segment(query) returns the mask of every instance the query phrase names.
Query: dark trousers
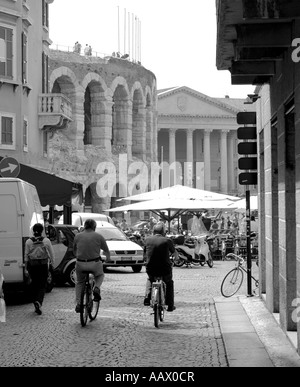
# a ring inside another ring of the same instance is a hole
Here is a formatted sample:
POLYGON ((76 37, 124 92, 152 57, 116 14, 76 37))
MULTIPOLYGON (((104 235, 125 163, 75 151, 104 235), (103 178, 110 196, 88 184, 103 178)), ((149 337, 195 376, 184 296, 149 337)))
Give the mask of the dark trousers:
MULTIPOLYGON (((172 273, 169 273, 169 274, 162 276, 162 278, 166 285, 166 304, 169 308, 173 308, 174 306, 174 283, 172 275, 172 273)), ((146 292, 145 296, 146 298, 150 298, 151 294, 151 288, 152 282, 156 281, 155 280, 155 276, 148 274, 148 277, 146 285, 146 292)))
POLYGON ((31 292, 32 302, 38 301, 41 306, 43 303, 45 294, 48 275, 48 264, 41 264, 43 265, 30 266, 28 269, 32 281, 31 286, 31 292))

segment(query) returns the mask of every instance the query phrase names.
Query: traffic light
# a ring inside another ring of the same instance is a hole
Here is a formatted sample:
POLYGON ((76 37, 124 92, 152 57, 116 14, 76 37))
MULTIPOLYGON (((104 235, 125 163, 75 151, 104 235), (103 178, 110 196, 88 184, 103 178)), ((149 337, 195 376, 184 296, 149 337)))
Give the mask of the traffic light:
POLYGON ((239 174, 239 185, 257 185, 257 167, 258 163, 257 156, 257 138, 256 117, 256 112, 239 112, 237 115, 237 123, 239 124, 248 125, 243 127, 239 127, 237 131, 237 136, 239 140, 246 140, 242 141, 238 144, 238 154, 244 157, 239 157, 238 164, 238 168, 244 172, 239 174))

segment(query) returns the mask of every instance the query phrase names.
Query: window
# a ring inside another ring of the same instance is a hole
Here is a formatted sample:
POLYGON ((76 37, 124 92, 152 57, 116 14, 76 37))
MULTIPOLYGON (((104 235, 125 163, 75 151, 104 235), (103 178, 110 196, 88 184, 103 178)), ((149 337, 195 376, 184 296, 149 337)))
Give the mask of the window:
POLYGON ((49 60, 47 55, 43 52, 42 55, 42 93, 48 93, 49 91, 49 77, 48 64, 49 60))
POLYGON ((48 155, 48 135, 47 131, 44 131, 43 134, 43 153, 44 157, 47 157, 48 155))
POLYGON ((14 115, 7 113, 0 113, 0 148, 3 149, 15 149, 15 119, 14 115))
POLYGON ((23 84, 26 84, 27 82, 27 37, 25 33, 23 31, 22 36, 22 80, 23 84))
POLYGON ((27 152, 28 150, 28 122, 26 118, 24 118, 23 125, 23 150, 27 152))
POLYGON ((3 25, 0 25, 0 76, 5 78, 12 79, 14 75, 13 70, 14 72, 13 60, 14 36, 14 32, 12 28, 7 27, 3 25))
POLYGON ((44 27, 49 27, 49 6, 47 2, 47 0, 42 0, 42 22, 44 27))

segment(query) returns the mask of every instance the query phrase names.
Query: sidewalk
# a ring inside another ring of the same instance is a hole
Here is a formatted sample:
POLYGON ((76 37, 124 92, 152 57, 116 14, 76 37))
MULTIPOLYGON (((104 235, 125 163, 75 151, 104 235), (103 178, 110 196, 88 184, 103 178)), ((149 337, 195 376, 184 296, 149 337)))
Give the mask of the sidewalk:
POLYGON ((259 297, 249 298, 245 296, 227 298, 214 298, 221 331, 225 346, 228 360, 230 367, 300 367, 300 357, 297 353, 295 348, 279 326, 272 314, 268 311, 263 302, 259 297))

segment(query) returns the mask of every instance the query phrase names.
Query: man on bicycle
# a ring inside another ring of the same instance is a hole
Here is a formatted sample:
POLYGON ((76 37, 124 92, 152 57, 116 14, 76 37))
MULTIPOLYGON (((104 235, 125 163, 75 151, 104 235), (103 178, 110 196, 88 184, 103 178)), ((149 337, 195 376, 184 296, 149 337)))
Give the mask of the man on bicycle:
POLYGON ((148 275, 146 286, 146 293, 144 301, 145 306, 150 306, 151 289, 151 285, 154 281, 156 277, 161 277, 166 284, 166 303, 168 307, 167 311, 171 312, 175 310, 174 301, 174 284, 172 272, 172 263, 170 259, 170 253, 176 255, 177 253, 172 240, 166 237, 165 236, 165 228, 164 223, 160 222, 153 226, 153 235, 148 237, 145 241, 146 263, 146 271, 148 275))
POLYGON ((110 259, 110 253, 106 241, 103 236, 96 232, 95 231, 97 225, 95 219, 87 219, 84 224, 84 230, 75 236, 73 246, 73 250, 76 257, 76 282, 75 286, 76 302, 76 307, 75 309, 76 313, 80 313, 80 296, 85 283, 86 272, 92 273, 95 278, 94 298, 97 302, 101 300, 100 289, 104 279, 103 262, 100 256, 100 250, 103 250, 108 262, 110 259))

